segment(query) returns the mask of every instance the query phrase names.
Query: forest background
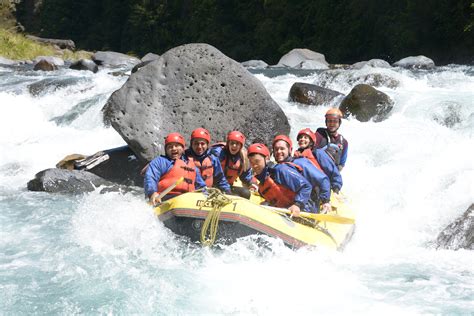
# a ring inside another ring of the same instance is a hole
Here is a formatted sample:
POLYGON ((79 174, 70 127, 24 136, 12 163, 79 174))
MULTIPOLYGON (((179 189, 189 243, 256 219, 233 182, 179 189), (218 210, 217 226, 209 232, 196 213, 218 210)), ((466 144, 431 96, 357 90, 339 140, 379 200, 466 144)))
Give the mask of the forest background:
POLYGON ((270 64, 276 64, 280 57, 294 48, 307 48, 324 54, 329 63, 349 63, 376 58, 393 62, 404 57, 422 54, 433 59, 438 65, 451 63, 470 64, 474 62, 474 2, 470 0, 298 0, 291 1, 277 0, 85 0, 78 1, 63 0, 18 0, 11 1, 16 19, 27 33, 50 38, 73 39, 79 49, 94 50, 111 50, 141 56, 149 52, 160 54, 171 48, 185 43, 200 42, 211 44, 236 61, 260 59, 270 64))

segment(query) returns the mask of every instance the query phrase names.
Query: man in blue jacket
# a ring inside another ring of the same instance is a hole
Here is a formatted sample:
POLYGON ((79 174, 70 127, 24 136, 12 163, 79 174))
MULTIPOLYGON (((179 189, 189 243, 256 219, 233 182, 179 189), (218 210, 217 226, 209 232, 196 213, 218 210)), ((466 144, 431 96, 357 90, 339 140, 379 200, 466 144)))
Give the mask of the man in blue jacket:
POLYGON ((331 108, 326 112, 325 117, 326 128, 318 128, 315 134, 316 138, 315 147, 318 148, 323 148, 332 143, 338 145, 340 149, 340 154, 339 154, 335 163, 339 171, 341 171, 345 165, 347 159, 348 149, 348 140, 338 133, 338 130, 342 123, 342 119, 343 115, 339 109, 335 108, 331 108))
POLYGON ((291 211, 292 216, 297 217, 300 215, 300 211, 313 212, 317 211, 311 197, 312 187, 310 183, 297 171, 295 167, 285 164, 274 164, 269 161, 270 152, 264 144, 256 143, 248 147, 248 155, 252 169, 259 181, 259 194, 272 206, 287 208, 291 211))
POLYGON ((324 214, 331 210, 330 199, 330 181, 327 175, 314 166, 311 161, 304 157, 298 158, 291 157, 292 143, 289 137, 285 135, 277 135, 273 141, 273 153, 276 161, 280 164, 295 164, 305 178, 311 183, 313 191, 312 192, 312 199, 315 203, 315 206, 319 208, 320 201, 322 205, 321 210, 324 214))
POLYGON ((195 166, 193 161, 188 159, 184 154, 185 141, 182 135, 178 133, 170 133, 165 139, 165 156, 160 156, 152 160, 146 169, 144 176, 144 186, 145 194, 153 206, 161 202, 159 196, 164 190, 173 185, 175 186, 163 199, 165 200, 175 196, 186 192, 190 192, 205 187, 206 185, 200 174, 199 169, 195 166), (185 180, 176 184, 182 176, 185 180))
POLYGON ((210 134, 205 128, 196 128, 191 135, 191 147, 185 151, 185 155, 194 162, 200 171, 202 178, 205 182, 207 187, 216 187, 227 194, 231 194, 231 188, 224 174, 219 158, 211 154, 209 147, 210 139, 210 134))

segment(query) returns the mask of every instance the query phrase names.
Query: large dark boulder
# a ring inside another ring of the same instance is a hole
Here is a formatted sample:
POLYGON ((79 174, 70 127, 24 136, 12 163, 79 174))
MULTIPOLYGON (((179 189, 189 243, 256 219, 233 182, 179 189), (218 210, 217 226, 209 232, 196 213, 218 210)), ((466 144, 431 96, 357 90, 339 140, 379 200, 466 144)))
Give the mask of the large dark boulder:
POLYGON ((321 105, 333 102, 336 98, 345 96, 343 94, 333 90, 325 88, 315 85, 306 83, 296 82, 291 86, 289 93, 289 101, 298 102, 303 104, 312 105, 321 105))
POLYGON ((93 61, 89 59, 81 59, 72 63, 69 68, 71 69, 78 70, 84 70, 94 72, 92 73, 97 73, 98 71, 98 65, 93 61))
POLYGON ((141 160, 149 161, 163 152, 163 139, 168 133, 179 131, 188 139, 191 131, 198 127, 210 129, 213 141, 223 140, 230 130, 237 129, 246 134, 248 141, 259 137, 269 144, 276 133, 289 133, 290 127, 285 114, 267 92, 261 82, 235 61, 229 58, 212 46, 205 44, 188 44, 171 49, 159 58, 130 76, 127 82, 118 90, 114 92, 103 109, 105 122, 113 126, 141 160))
POLYGON ((349 94, 341 101, 340 109, 346 116, 353 115, 358 120, 362 122, 366 122, 372 119, 375 122, 379 122, 385 120, 389 115, 393 107, 393 102, 388 95, 366 84, 359 84, 353 88, 349 94))
POLYGON ((109 51, 98 51, 92 56, 92 60, 97 64, 102 66, 111 67, 117 67, 124 66, 132 68, 135 65, 141 62, 138 58, 126 55, 121 53, 109 51))
POLYGON ((124 185, 143 186, 143 177, 140 173, 145 164, 139 162, 136 156, 128 146, 124 146, 116 148, 101 151, 82 160, 79 160, 74 163, 74 168, 88 171, 108 181, 124 185))
POLYGON ((117 190, 121 187, 92 173, 85 171, 50 168, 42 171, 36 174, 34 179, 30 180, 27 185, 28 190, 33 191, 43 191, 53 193, 80 193, 94 191, 98 187, 103 185, 117 190))
POLYGON ((453 250, 464 249, 474 250, 474 204, 470 204, 472 205, 466 210, 462 216, 461 216, 448 226, 439 234, 437 238, 437 242, 438 248, 444 248, 453 250))

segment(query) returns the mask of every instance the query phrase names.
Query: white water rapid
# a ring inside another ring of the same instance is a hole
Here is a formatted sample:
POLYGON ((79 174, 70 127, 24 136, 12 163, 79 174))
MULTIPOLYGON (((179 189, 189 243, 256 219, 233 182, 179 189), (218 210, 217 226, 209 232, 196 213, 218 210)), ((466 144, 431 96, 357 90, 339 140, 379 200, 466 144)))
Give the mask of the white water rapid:
POLYGON ((297 74, 285 73, 276 76, 272 70, 258 71, 255 75, 288 116, 292 129, 291 138, 303 127, 317 128, 324 125, 324 113, 331 104, 323 107, 305 107, 287 101, 288 92, 293 82, 315 83, 347 94, 356 83, 366 82, 374 73, 383 75, 387 84, 378 88, 394 100, 393 114, 386 121, 361 123, 354 119, 344 120, 340 131, 349 141, 349 154, 343 174, 344 183, 343 192, 351 201, 357 215, 357 231, 344 252, 303 249, 295 252, 284 246, 281 241, 268 238, 269 248, 258 247, 250 237, 216 252, 188 243, 165 228, 155 217, 140 195, 111 193, 101 194, 97 192, 76 196, 27 191, 26 184, 37 172, 53 166, 65 156, 72 153, 88 154, 126 144, 113 129, 104 127, 100 112, 108 97, 126 81, 126 77, 114 76, 102 69, 99 73, 65 70, 52 73, 35 72, 9 68, 0 68, 0 314, 127 314, 192 315, 204 314, 325 315, 414 315, 427 314, 472 315, 474 308, 474 255, 472 251, 437 250, 432 243, 442 229, 465 211, 474 200, 474 165, 472 155, 474 124, 474 66, 451 65, 430 71, 370 68, 297 74), (53 81, 44 88, 35 89, 35 83, 53 81))

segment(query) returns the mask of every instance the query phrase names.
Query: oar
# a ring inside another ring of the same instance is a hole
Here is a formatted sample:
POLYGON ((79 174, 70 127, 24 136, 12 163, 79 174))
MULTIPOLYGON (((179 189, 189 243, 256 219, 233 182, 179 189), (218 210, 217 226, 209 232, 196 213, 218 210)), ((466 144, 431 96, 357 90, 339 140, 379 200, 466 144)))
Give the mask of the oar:
MULTIPOLYGON (((309 218, 313 219, 317 221, 332 222, 342 224, 355 224, 355 220, 351 218, 339 216, 340 215, 321 214, 317 214, 305 212, 300 212, 300 216, 305 218, 309 218)), ((287 214, 291 214, 291 211, 287 209, 283 208, 279 208, 268 206, 260 205, 260 206, 279 212, 287 214)))
MULTIPOLYGON (((184 181, 184 177, 180 177, 176 182, 172 184, 158 195, 158 199, 160 200, 167 194, 182 182, 184 181)), ((155 208, 158 205, 154 205, 155 208)))

